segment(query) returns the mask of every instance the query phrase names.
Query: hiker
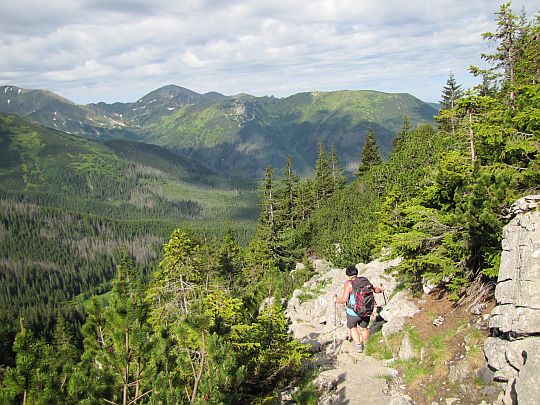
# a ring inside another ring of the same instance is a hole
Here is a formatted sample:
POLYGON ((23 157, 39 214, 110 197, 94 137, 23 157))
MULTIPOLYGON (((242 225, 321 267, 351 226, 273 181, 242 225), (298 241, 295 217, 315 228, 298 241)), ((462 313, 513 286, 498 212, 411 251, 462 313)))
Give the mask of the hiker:
POLYGON ((370 321, 370 317, 375 304, 373 293, 382 293, 383 287, 374 287, 366 277, 357 277, 358 271, 354 265, 350 265, 345 270, 348 280, 344 282, 342 296, 339 298, 335 297, 335 303, 347 304, 347 308, 346 312, 347 318, 347 326, 355 346, 355 350, 360 353, 363 352, 364 343, 367 343, 370 334, 368 326, 370 321), (357 296, 362 301, 357 304, 356 300, 357 296))

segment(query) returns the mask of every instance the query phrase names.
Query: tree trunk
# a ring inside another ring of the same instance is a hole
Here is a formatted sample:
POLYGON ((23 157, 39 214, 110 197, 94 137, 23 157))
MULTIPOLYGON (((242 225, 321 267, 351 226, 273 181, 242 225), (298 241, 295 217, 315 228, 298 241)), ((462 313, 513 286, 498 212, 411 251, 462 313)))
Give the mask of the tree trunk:
POLYGON ((124 371, 123 382, 123 394, 122 403, 123 405, 127 405, 128 401, 129 374, 129 364, 130 360, 129 351, 129 330, 130 329, 126 328, 125 333, 125 357, 126 363, 124 371))
POLYGON ((194 376, 195 378, 192 394, 190 403, 194 403, 196 396, 198 388, 199 383, 202 377, 204 366, 206 354, 205 349, 205 338, 204 331, 201 332, 202 337, 201 358, 198 372, 196 376, 194 376))
POLYGON ((471 158, 473 166, 475 165, 477 158, 475 147, 474 133, 472 125, 472 114, 473 113, 469 112, 469 132, 470 140, 471 158))

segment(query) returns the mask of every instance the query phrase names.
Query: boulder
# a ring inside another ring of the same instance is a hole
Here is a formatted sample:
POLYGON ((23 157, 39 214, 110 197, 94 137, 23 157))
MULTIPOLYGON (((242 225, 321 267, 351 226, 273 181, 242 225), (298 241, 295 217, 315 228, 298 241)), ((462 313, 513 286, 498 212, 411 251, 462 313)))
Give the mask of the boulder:
POLYGON ((383 336, 388 336, 399 331, 403 328, 404 323, 407 318, 411 318, 420 310, 408 297, 405 291, 400 291, 389 301, 387 302, 380 314, 381 316, 387 323, 383 325, 382 332, 383 336))

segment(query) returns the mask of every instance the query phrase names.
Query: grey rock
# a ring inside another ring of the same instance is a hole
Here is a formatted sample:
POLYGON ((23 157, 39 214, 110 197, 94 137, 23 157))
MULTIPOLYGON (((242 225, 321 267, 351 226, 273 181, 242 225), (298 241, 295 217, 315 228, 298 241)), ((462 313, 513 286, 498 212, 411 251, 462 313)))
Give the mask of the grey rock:
POLYGON ((471 374, 473 370, 467 361, 460 361, 449 366, 449 378, 451 382, 461 381, 467 379, 471 374))
POLYGON ((398 332, 402 330, 404 326, 406 318, 402 317, 396 317, 392 318, 389 318, 382 328, 382 334, 386 337, 398 332))
POLYGON ((333 405, 338 403, 339 399, 339 395, 335 392, 331 392, 324 395, 319 398, 318 405, 333 405))
POLYGON ((540 394, 540 363, 539 358, 540 336, 540 209, 540 195, 525 197, 515 202, 510 208, 511 216, 515 216, 504 228, 503 233, 501 261, 495 295, 497 306, 492 310, 488 326, 502 333, 501 338, 487 338, 484 347, 484 352, 490 367, 496 370, 493 377, 497 381, 507 381, 506 389, 498 398, 497 404, 535 404, 539 402, 540 394))
POLYGON ((520 370, 525 363, 531 353, 534 353, 538 351, 540 347, 540 337, 528 337, 526 338, 510 342, 509 342, 506 348, 505 356, 507 361, 511 366, 517 370, 520 370))
POLYGON ((410 300, 405 291, 400 291, 390 300, 380 313, 381 317, 387 322, 382 329, 383 336, 388 336, 401 330, 407 318, 412 318, 420 309, 410 300))
POLYGON ((391 398, 389 403, 387 404, 392 405, 411 405, 413 404, 411 399, 409 396, 405 395, 396 395, 391 398))
POLYGON ((516 370, 508 364, 506 364, 500 369, 496 370, 494 376, 494 380, 500 382, 509 382, 514 380, 517 375, 517 370, 516 370))
POLYGON ((400 359, 405 361, 409 360, 413 358, 415 354, 408 334, 405 334, 400 347, 399 354, 398 354, 400 359))
POLYGON ((323 259, 314 259, 312 265, 313 263, 314 268, 317 273, 323 274, 327 272, 331 269, 331 264, 327 261, 323 259))
POLYGON ((338 380, 336 376, 325 374, 320 374, 313 382, 315 388, 319 394, 321 396, 328 393, 336 388, 338 383, 338 380))
POLYGON ((518 403, 522 405, 537 404, 540 398, 540 352, 538 346, 526 353, 525 361, 516 379, 514 387, 518 403))
POLYGON ((486 365, 477 370, 476 375, 479 379, 485 383, 489 383, 493 382, 495 373, 492 369, 488 368, 490 367, 486 365))
POLYGON ((489 324, 490 328, 496 328, 504 332, 513 332, 523 335, 531 335, 540 332, 540 212, 537 208, 539 196, 530 196, 518 201, 515 205, 520 207, 516 212, 521 213, 508 223, 504 229, 503 234, 501 262, 495 294, 497 305, 492 312, 489 324), (535 207, 534 211, 525 211, 526 207, 535 207))
POLYGON ((486 357, 488 363, 494 370, 499 370, 506 366, 507 362, 505 352, 506 354, 506 347, 508 346, 509 342, 505 340, 493 337, 488 337, 484 343, 484 353, 486 357))

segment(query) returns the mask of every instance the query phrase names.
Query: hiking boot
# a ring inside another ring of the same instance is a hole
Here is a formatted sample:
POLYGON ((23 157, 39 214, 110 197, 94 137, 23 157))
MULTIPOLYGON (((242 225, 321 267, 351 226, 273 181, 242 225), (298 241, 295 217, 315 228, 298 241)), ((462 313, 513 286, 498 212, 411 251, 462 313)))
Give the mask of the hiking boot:
POLYGON ((363 344, 362 343, 360 344, 354 344, 355 350, 358 353, 362 353, 364 348, 363 344))

